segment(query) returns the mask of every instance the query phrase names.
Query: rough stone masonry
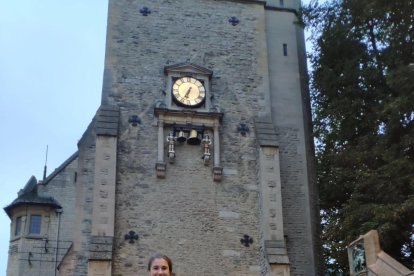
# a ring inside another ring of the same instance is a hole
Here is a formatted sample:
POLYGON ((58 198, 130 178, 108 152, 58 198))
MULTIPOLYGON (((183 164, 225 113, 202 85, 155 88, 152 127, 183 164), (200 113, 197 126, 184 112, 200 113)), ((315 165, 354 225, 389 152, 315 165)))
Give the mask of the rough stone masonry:
MULTIPOLYGON (((61 275, 146 275, 146 261, 155 251, 167 254, 173 261, 176 275, 319 275, 318 213, 310 134, 309 99, 307 95, 303 28, 298 21, 297 12, 299 1, 164 0, 109 0, 107 38, 102 103, 95 117, 78 144, 78 153, 44 183, 37 192, 56 198, 63 208, 61 216, 52 214, 53 208, 44 212, 49 215, 50 227, 42 233, 56 233, 62 223, 67 227, 59 239, 69 242, 49 263, 37 263, 52 268, 55 262, 61 275), (206 87, 206 99, 201 106, 187 107, 176 103, 171 95, 173 81, 182 76, 190 76, 201 81, 206 87), (167 134, 177 134, 179 129, 211 137, 212 162, 203 161, 203 145, 174 142, 174 158, 168 158, 167 134), (52 192, 63 186, 67 186, 65 198, 52 192), (63 173, 72 173, 65 181, 56 181, 63 173)), ((9 258, 8 275, 24 275, 12 268, 20 265, 17 257, 9 258)), ((24 236, 17 238, 29 245, 24 236)), ((34 269, 26 265, 25 273, 34 269)), ((10 215, 13 221, 18 213, 10 215)))

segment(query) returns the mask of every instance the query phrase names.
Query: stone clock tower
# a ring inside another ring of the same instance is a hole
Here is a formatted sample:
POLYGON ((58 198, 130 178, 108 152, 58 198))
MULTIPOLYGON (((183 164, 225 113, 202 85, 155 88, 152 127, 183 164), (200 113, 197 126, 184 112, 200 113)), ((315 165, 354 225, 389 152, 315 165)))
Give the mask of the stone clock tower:
POLYGON ((8 275, 106 275, 147 275, 146 262, 149 256, 160 251, 172 258, 176 275, 232 275, 320 275, 318 234, 319 222, 316 191, 313 176, 313 149, 310 134, 310 114, 306 83, 306 69, 303 28, 297 16, 300 0, 274 0, 268 1, 240 0, 109 0, 108 25, 103 89, 101 105, 78 145, 79 150, 41 183, 31 179, 18 196, 5 210, 12 220, 8 275))

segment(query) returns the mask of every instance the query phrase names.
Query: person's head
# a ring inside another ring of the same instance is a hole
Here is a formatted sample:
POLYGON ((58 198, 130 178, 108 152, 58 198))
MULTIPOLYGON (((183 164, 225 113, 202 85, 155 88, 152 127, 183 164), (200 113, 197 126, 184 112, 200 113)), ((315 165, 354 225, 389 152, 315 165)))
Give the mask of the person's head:
POLYGON ((149 258, 148 267, 149 276, 172 276, 172 263, 169 257, 165 255, 158 253, 149 258))

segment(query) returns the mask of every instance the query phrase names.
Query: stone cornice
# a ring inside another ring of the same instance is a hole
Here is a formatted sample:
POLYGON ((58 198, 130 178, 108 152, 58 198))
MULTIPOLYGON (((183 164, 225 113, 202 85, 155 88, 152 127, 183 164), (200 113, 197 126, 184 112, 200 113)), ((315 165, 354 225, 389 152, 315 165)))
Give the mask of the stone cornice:
POLYGON ((291 8, 287 8, 272 6, 267 3, 269 1, 261 0, 221 0, 224 1, 238 2, 242 3, 255 4, 263 5, 266 10, 272 10, 277 11, 294 13, 296 16, 298 11, 295 9, 291 8))
POLYGON ((159 119, 162 115, 162 119, 165 125, 182 124, 186 124, 203 125, 206 127, 214 127, 216 122, 221 120, 224 114, 220 112, 201 112, 190 110, 171 110, 163 108, 155 108, 154 111, 155 114, 159 119))
POLYGON ((289 12, 295 14, 296 16, 298 15, 298 11, 292 8, 285 8, 270 6, 266 5, 265 8, 267 10, 272 10, 284 12, 289 12))

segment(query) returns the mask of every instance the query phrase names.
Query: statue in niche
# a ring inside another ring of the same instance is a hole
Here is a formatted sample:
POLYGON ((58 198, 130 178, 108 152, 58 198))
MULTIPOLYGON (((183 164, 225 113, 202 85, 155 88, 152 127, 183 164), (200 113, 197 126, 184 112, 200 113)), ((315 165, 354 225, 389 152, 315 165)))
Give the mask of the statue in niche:
POLYGON ((211 157, 210 148, 210 147, 212 143, 210 136, 207 134, 205 134, 202 140, 203 145, 204 149, 203 157, 202 158, 204 161, 204 165, 209 165, 211 157))
POLYGON ((175 142, 177 138, 174 135, 173 131, 170 131, 169 134, 166 139, 168 143, 168 157, 170 160, 170 162, 173 162, 175 157, 175 142))

